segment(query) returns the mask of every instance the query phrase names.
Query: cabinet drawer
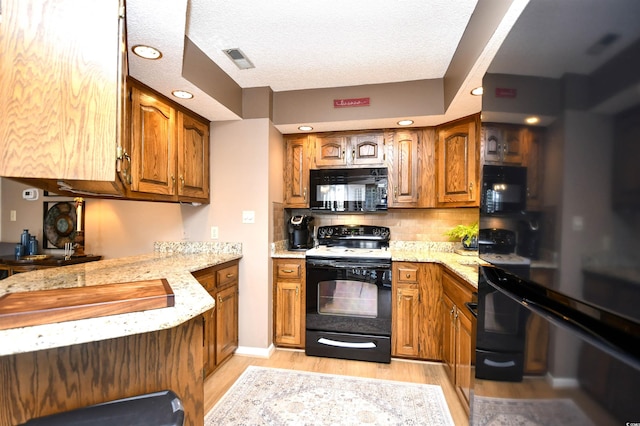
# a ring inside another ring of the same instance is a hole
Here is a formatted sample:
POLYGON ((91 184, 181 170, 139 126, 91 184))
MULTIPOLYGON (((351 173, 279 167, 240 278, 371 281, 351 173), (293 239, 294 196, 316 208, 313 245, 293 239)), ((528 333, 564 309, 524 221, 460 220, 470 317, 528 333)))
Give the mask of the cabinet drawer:
POLYGON ((216 286, 216 277, 210 268, 203 270, 199 271, 193 273, 193 275, 198 281, 207 291, 211 291, 215 290, 216 286))
POLYGON ((238 278, 238 266, 239 265, 235 264, 228 267, 221 269, 217 271, 217 278, 218 288, 222 288, 237 282, 238 278))
POLYGON ((282 278, 299 279, 301 276, 301 269, 302 269, 300 264, 290 263, 277 264, 277 277, 282 278))
POLYGON ((417 268, 401 266, 398 269, 398 274, 397 281, 400 283, 413 283, 417 282, 418 272, 417 268))

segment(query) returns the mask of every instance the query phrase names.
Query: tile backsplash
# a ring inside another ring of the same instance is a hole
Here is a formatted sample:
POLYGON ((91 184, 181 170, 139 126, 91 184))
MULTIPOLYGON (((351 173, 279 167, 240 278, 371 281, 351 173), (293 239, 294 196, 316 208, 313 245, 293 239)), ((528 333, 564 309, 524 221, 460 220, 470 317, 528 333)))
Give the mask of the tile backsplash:
POLYGON ((392 241, 418 241, 445 242, 450 241, 444 232, 458 224, 470 224, 479 221, 479 208, 419 209, 390 209, 386 213, 368 214, 315 214, 309 210, 297 209, 283 209, 283 205, 279 203, 273 203, 274 232, 273 237, 275 241, 288 239, 286 223, 291 216, 304 214, 314 216, 314 226, 322 226, 344 224, 352 224, 386 226, 390 228, 392 241))

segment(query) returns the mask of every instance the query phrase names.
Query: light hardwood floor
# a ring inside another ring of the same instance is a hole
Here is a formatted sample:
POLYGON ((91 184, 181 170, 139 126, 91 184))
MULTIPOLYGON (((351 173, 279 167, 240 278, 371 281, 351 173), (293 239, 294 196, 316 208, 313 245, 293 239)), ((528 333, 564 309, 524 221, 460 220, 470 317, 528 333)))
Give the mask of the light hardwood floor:
POLYGON ((234 355, 206 379, 204 388, 205 398, 205 413, 208 412, 249 365, 345 375, 362 377, 440 385, 442 388, 454 422, 458 426, 468 425, 468 416, 459 400, 442 364, 430 362, 407 361, 395 359, 389 364, 344 360, 306 356, 303 351, 297 350, 277 349, 269 359, 234 355))

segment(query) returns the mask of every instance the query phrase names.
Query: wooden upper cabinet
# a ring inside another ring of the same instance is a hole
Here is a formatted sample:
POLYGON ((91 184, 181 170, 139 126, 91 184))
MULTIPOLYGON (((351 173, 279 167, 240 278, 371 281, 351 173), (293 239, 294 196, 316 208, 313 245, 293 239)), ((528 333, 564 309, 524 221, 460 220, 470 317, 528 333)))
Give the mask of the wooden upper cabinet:
POLYGON ((376 133, 349 134, 345 133, 337 134, 319 134, 310 136, 310 144, 314 152, 314 166, 319 168, 328 167, 334 167, 338 168, 346 166, 383 166, 385 157, 384 148, 384 137, 382 132, 374 132, 376 133))
POLYGON ((133 191, 164 195, 174 195, 176 188, 176 173, 175 148, 176 144, 175 115, 175 109, 158 97, 146 93, 139 89, 134 87, 132 93, 132 183, 131 187, 133 191))
POLYGON ((419 165, 419 147, 420 139, 418 131, 389 131, 386 136, 391 146, 387 160, 389 171, 389 194, 388 207, 417 207, 419 200, 419 178, 420 174, 419 165))
POLYGON ((346 165, 347 145, 348 140, 346 136, 320 135, 311 136, 315 148, 314 161, 315 166, 320 167, 333 167, 346 165))
POLYGON ((526 130, 520 126, 502 125, 494 125, 488 124, 482 126, 481 138, 482 150, 484 158, 483 163, 488 164, 511 165, 521 165, 523 162, 523 153, 527 135, 526 130))
POLYGON ((130 144, 132 168, 130 197, 158 201, 209 202, 209 124, 205 120, 176 107, 169 100, 136 82, 131 82, 131 133, 130 144))
POLYGON ((183 199, 187 197, 198 199, 209 199, 209 170, 210 166, 209 149, 209 126, 206 124, 182 112, 178 112, 178 141, 177 146, 178 166, 178 195, 183 199))
POLYGON ((479 175, 478 166, 479 158, 478 145, 479 117, 475 115, 438 127, 437 162, 437 196, 438 206, 479 206, 479 175))
POLYGON ((309 206, 308 196, 309 186, 309 156, 308 139, 306 135, 291 135, 284 138, 285 146, 284 173, 284 205, 288 208, 305 208, 309 206))
POLYGON ((374 133, 370 134, 358 134, 349 137, 349 141, 350 155, 348 155, 348 163, 354 165, 368 165, 372 166, 379 165, 383 165, 385 159, 384 144, 384 135, 381 133, 374 133))
POLYGON ((119 132, 122 117, 121 86, 126 73, 124 19, 123 8, 119 0, 88 2, 80 0, 45 0, 34 2, 19 0, 2 0, 2 22, 0 26, 0 129, 0 175, 7 177, 82 180, 115 182, 116 178, 116 150, 122 136, 119 132), (86 42, 89 33, 91 43, 86 42))

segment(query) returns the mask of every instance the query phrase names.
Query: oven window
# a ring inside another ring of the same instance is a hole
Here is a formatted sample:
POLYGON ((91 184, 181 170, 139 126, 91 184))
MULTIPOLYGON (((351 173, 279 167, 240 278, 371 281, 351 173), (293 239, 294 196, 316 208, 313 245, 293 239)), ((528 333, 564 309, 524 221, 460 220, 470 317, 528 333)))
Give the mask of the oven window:
POLYGON ((358 317, 377 317, 378 313, 378 289, 376 285, 359 281, 345 280, 331 280, 318 282, 318 313, 328 315, 342 315, 358 317))
POLYGON ((484 331, 489 332, 515 335, 519 333, 518 326, 520 322, 518 319, 520 313, 519 306, 501 293, 494 292, 486 295, 484 300, 485 304, 484 313, 484 331))

